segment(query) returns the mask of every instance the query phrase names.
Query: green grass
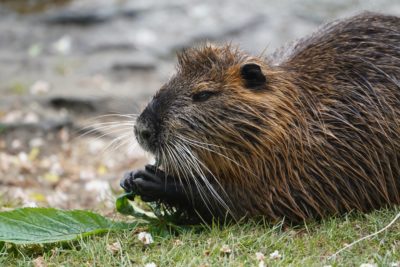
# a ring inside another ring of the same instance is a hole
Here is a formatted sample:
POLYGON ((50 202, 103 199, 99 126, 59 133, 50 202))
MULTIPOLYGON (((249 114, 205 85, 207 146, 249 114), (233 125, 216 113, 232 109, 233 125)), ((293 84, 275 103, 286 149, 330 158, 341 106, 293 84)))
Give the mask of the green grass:
POLYGON ((173 233, 154 225, 139 230, 116 233, 84 239, 76 242, 60 245, 33 246, 27 247, 6 245, 0 246, 0 266, 33 266, 33 260, 42 257, 47 266, 143 266, 147 263, 153 262, 160 266, 259 266, 255 255, 256 251, 264 253, 266 266, 322 266, 326 265, 339 266, 359 266, 363 263, 374 263, 380 266, 391 266, 395 262, 400 262, 400 220, 386 231, 372 238, 358 243, 331 260, 327 257, 347 244, 384 227, 400 212, 400 208, 388 210, 382 210, 367 214, 352 214, 346 217, 329 219, 318 223, 316 222, 303 226, 282 229, 280 225, 270 225, 252 222, 222 227, 214 226, 179 230, 179 233, 173 233), (154 243, 146 247, 137 239, 137 233, 142 230, 148 231, 153 235, 154 243), (274 250, 278 250, 282 258, 273 260, 268 257, 274 250), (107 247, 116 242, 120 243, 121 249, 114 252, 107 247), (226 245, 233 251, 229 254, 221 253, 220 248, 226 245))

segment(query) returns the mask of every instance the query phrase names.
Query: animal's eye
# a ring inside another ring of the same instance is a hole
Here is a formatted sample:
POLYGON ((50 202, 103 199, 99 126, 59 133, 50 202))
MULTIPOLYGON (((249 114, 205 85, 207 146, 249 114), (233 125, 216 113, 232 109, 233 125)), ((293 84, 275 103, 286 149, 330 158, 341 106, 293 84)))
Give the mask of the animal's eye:
POLYGON ((197 93, 196 93, 192 95, 192 98, 194 102, 202 102, 208 100, 211 96, 215 94, 215 92, 211 91, 202 91, 197 93))

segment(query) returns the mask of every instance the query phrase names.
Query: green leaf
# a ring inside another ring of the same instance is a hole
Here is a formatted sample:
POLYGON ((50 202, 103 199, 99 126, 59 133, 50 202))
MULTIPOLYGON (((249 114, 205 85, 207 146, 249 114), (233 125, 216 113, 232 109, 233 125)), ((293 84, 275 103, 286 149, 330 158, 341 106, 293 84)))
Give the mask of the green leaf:
POLYGON ((10 211, 0 212, 0 241, 10 242, 16 244, 31 244, 48 243, 68 241, 91 235, 105 233, 111 231, 118 230, 131 229, 135 227, 138 223, 132 223, 114 222, 98 214, 92 212, 80 210, 73 210, 67 211, 50 208, 22 208, 10 211))
POLYGON ((149 222, 153 222, 157 219, 148 215, 142 210, 137 207, 132 206, 130 202, 129 203, 129 198, 136 196, 132 193, 124 193, 117 198, 116 203, 116 210, 121 214, 134 216, 135 218, 139 218, 145 220, 149 222))
POLYGON ((133 208, 129 202, 129 199, 127 199, 131 196, 135 196, 131 193, 124 193, 117 198, 116 203, 116 210, 120 213, 126 215, 133 215, 135 212, 133 208))

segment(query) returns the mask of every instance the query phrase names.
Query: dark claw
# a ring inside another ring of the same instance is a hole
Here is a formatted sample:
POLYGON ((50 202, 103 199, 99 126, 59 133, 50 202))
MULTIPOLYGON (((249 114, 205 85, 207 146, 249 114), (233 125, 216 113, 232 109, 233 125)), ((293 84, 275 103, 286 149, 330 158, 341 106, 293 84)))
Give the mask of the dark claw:
POLYGON ((134 183, 133 182, 135 172, 129 172, 125 173, 121 181, 120 180, 120 185, 127 193, 136 191, 136 188, 134 183))

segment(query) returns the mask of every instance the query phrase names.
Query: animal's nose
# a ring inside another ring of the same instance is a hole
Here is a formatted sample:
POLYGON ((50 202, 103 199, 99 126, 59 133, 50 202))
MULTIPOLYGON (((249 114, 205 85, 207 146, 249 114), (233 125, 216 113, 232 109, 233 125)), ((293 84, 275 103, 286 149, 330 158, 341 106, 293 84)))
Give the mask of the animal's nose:
POLYGON ((134 131, 135 135, 139 142, 140 143, 145 146, 150 146, 152 142, 153 136, 153 134, 150 128, 150 127, 145 124, 141 123, 137 123, 134 127, 134 131))

